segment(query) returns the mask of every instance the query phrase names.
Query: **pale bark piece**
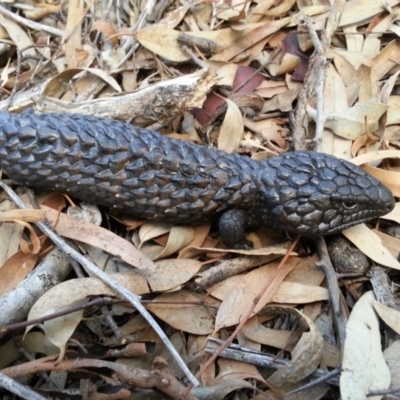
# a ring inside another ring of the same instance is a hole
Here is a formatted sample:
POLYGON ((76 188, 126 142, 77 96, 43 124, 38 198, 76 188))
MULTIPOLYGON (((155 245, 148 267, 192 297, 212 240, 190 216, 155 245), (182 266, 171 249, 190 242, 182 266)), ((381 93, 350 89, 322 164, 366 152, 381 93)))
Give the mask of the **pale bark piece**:
MULTIPOLYGON (((367 399, 367 393, 373 390, 384 390, 388 388, 390 384, 390 372, 382 354, 379 322, 373 306, 375 298, 373 292, 371 291, 364 294, 357 302, 351 314, 346 327, 346 338, 345 342, 340 383, 341 396, 343 400, 358 400, 367 399)), ((382 398, 382 396, 375 396, 370 398, 378 400, 382 398)))
MULTIPOLYGON (((7 110, 14 112, 27 107, 33 107, 40 112, 54 112, 77 113, 125 121, 132 121, 137 124, 146 124, 154 122, 163 123, 194 108, 202 106, 206 96, 216 82, 216 73, 211 69, 202 69, 191 74, 157 83, 135 92, 113 97, 100 98, 79 103, 66 102, 43 95, 47 86, 52 80, 48 81, 39 87, 35 87, 29 91, 20 94, 14 97, 13 106, 7 110)), ((0 103, 0 109, 4 110, 9 105, 7 100, 0 103)))

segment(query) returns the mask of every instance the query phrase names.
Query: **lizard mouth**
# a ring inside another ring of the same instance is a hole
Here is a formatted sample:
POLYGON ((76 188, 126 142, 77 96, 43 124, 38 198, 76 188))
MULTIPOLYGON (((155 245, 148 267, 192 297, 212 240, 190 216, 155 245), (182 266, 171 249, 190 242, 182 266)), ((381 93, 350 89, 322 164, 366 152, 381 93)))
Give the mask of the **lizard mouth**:
POLYGON ((334 234, 339 233, 344 230, 357 225, 362 224, 387 214, 393 210, 394 206, 394 199, 392 204, 382 208, 381 213, 378 209, 373 209, 360 211, 356 213, 347 215, 343 217, 344 220, 340 224, 332 226, 332 224, 320 224, 318 231, 325 231, 322 236, 334 234))

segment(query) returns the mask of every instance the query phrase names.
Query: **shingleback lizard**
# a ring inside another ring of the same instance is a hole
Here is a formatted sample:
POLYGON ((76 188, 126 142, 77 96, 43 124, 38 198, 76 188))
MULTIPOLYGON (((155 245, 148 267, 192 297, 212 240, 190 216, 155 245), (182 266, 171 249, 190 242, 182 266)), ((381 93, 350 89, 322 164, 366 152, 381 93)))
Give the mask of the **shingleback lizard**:
POLYGON ((66 193, 78 199, 121 210, 139 218, 161 220, 177 223, 194 223, 217 220, 223 241, 231 247, 242 241, 246 230, 266 226, 296 234, 315 237, 331 234, 390 212, 394 206, 394 198, 391 192, 377 180, 353 164, 326 154, 309 151, 290 152, 259 162, 246 157, 183 141, 166 138, 158 133, 120 122, 89 116, 62 113, 46 114, 0 112, 0 161, 2 170, 15 182, 38 188, 66 193))

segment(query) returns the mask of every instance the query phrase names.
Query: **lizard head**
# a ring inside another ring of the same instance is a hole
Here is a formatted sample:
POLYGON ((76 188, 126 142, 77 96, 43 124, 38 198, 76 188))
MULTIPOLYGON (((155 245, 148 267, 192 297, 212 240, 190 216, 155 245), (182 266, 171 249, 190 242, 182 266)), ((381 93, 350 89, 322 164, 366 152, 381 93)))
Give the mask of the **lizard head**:
POLYGON ((319 237, 339 232, 350 227, 387 214, 393 209, 395 202, 393 195, 388 189, 372 176, 350 162, 326 154, 309 151, 297 151, 280 155, 267 161, 268 168, 274 169, 274 174, 265 173, 258 176, 261 183, 261 196, 268 207, 267 224, 277 229, 310 237, 319 237))

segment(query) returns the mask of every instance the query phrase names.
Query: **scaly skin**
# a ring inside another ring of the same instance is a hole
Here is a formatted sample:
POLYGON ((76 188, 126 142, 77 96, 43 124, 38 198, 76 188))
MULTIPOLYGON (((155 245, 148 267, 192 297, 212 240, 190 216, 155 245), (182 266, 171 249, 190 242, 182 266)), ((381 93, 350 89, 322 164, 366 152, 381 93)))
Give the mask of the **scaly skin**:
POLYGON ((182 141, 167 138, 157 133, 125 123, 75 114, 34 114, 28 111, 18 115, 0 111, 0 164, 5 173, 16 182, 34 187, 66 193, 78 199, 121 210, 139 218, 161 220, 177 223, 195 223, 218 220, 222 240, 232 247, 242 240, 246 229, 266 226, 296 234, 315 237, 331 234, 390 212, 394 206, 394 198, 390 191, 371 176, 351 163, 322 153, 300 151, 288 153, 260 162, 245 157, 182 141))

